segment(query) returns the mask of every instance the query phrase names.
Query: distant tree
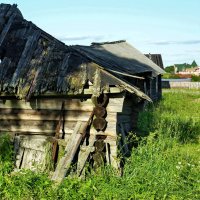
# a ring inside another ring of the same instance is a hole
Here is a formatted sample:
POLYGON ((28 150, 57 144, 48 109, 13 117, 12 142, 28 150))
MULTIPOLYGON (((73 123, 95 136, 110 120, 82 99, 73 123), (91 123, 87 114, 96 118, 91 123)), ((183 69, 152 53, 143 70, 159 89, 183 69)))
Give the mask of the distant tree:
POLYGON ((194 60, 191 65, 191 67, 197 67, 198 66, 195 60, 194 60))
POLYGON ((174 66, 169 66, 165 68, 165 71, 168 73, 174 73, 174 66))

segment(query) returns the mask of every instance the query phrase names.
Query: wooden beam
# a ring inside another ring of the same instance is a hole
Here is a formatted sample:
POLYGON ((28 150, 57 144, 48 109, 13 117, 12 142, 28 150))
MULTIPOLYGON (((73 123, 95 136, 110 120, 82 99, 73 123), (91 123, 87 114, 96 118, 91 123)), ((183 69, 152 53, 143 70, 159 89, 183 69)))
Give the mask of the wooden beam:
POLYGON ((1 31, 0 38, 0 46, 1 46, 4 40, 7 35, 7 33, 8 33, 13 22, 16 16, 16 14, 13 14, 9 19, 9 20, 2 32, 1 31))
POLYGON ((82 123, 78 121, 75 127, 74 131, 71 137, 71 139, 68 143, 65 149, 65 153, 63 157, 60 160, 52 177, 52 180, 54 180, 58 182, 61 182, 64 178, 66 175, 68 170, 69 170, 71 163, 78 148, 82 139, 82 135, 79 132, 79 131, 81 128, 82 123))
POLYGON ((19 61, 17 65, 17 67, 13 75, 12 79, 10 83, 10 87, 11 86, 15 87, 18 83, 18 82, 22 75, 24 75, 29 68, 27 66, 30 61, 32 57, 32 55, 35 49, 38 42, 38 40, 41 34, 41 31, 36 30, 28 39, 25 46, 19 61))
POLYGON ((96 136, 94 135, 90 135, 89 141, 89 145, 85 146, 87 145, 83 145, 80 147, 79 156, 78 154, 77 170, 77 175, 79 176, 81 175, 84 168, 87 160, 90 154, 90 153, 94 151, 94 144, 96 140, 96 136))
MULTIPOLYGON (((60 110, 60 106, 59 105, 63 102, 61 101, 65 101, 65 106, 66 104, 65 110, 69 110, 86 111, 92 111, 94 106, 90 98, 85 101, 81 101, 80 99, 70 99, 58 98, 56 99, 36 99, 32 100, 29 102, 27 102, 23 100, 10 100, 0 101, 0 110, 1 108, 14 109, 31 109, 38 110, 36 109, 49 110, 60 110)), ((117 102, 114 101, 117 101, 111 98, 109 101, 109 103, 106 108, 107 111, 110 112, 122 112, 123 106, 123 98, 118 100, 117 102)))

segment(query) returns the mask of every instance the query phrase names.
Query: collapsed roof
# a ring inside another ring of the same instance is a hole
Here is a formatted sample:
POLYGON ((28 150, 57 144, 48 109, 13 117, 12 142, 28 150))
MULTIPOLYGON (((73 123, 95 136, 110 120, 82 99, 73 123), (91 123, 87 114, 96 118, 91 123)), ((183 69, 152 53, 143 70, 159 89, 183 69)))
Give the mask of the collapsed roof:
POLYGON ((98 44, 96 43, 91 46, 68 46, 53 37, 39 28, 31 22, 25 20, 16 5, 0 4, 0 93, 12 94, 20 98, 29 98, 33 95, 37 96, 44 93, 51 92, 66 94, 81 94, 85 86, 90 82, 97 86, 96 80, 101 87, 99 92, 111 85, 118 86, 141 97, 149 100, 149 97, 129 82, 125 81, 124 76, 132 76, 132 78, 138 78, 142 80, 141 73, 150 72, 153 77, 163 72, 163 70, 130 45, 124 41, 109 43, 98 44))

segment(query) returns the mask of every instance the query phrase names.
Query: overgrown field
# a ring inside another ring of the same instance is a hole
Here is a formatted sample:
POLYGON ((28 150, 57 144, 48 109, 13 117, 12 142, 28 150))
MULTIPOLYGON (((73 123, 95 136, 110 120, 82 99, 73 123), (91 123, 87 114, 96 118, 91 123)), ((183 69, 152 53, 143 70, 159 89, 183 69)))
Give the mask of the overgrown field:
POLYGON ((132 150, 132 154, 126 161, 123 176, 119 177, 114 170, 105 167, 95 175, 89 175, 84 179, 72 178, 68 178, 60 185, 56 185, 50 181, 47 174, 38 173, 34 173, 30 171, 23 171, 19 173, 15 173, 11 172, 13 168, 12 155, 12 147, 8 138, 4 136, 0 138, 0 199, 58 199, 84 199, 88 200, 93 199, 114 199, 118 200, 123 199, 136 199, 140 200, 159 199, 167 199, 200 200, 200 147, 199 143, 200 131, 200 92, 196 91, 183 91, 171 90, 164 92, 163 99, 159 104, 146 109, 140 116, 138 122, 138 128, 143 132, 148 132, 149 136, 142 139, 133 135, 132 139, 135 143, 139 143, 138 147, 132 150))

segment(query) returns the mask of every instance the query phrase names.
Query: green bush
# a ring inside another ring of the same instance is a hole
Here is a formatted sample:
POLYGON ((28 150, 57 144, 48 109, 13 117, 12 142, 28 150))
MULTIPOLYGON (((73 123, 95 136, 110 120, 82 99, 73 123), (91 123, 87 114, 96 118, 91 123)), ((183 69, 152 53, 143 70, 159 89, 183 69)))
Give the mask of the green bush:
POLYGON ((172 90, 172 92, 168 92, 164 94, 164 100, 160 102, 157 106, 149 106, 148 110, 140 113, 138 121, 138 128, 143 131, 150 132, 156 131, 162 134, 166 137, 170 137, 177 140, 182 143, 193 142, 198 142, 200 134, 200 103, 199 98, 200 100, 200 93, 196 93, 192 91, 184 92, 179 91, 178 93, 172 90))
POLYGON ((192 82, 200 82, 200 76, 191 75, 193 76, 191 78, 192 82))
POLYGON ((1 175, 7 173, 11 172, 13 168, 13 145, 11 144, 10 137, 8 135, 4 134, 0 135, 0 173, 1 175))

